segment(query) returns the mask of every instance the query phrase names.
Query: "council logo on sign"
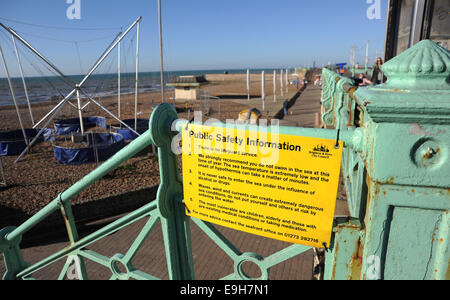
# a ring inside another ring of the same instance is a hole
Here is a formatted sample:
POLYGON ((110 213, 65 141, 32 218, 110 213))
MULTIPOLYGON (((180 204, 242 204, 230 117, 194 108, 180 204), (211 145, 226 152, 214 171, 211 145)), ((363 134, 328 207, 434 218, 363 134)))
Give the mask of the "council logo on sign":
POLYGON ((322 144, 318 144, 310 151, 308 152, 310 153, 312 157, 325 158, 327 159, 333 155, 330 151, 328 146, 322 144))
POLYGON ((328 148, 329 147, 327 147, 323 145, 318 145, 312 149, 316 152, 322 152, 326 153, 330 152, 328 148))

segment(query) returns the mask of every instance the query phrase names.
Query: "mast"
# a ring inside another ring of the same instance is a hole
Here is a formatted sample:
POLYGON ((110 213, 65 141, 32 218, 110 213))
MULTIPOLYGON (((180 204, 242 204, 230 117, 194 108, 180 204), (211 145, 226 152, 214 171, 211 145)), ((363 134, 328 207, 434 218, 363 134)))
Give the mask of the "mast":
POLYGON ((20 114, 19 108, 17 103, 16 98, 13 87, 10 77, 10 74, 7 65, 4 55, 1 45, 0 46, 0 54, 2 58, 3 63, 5 72, 6 73, 9 86, 10 90, 13 100, 17 114, 20 125, 24 139, 25 142, 28 147, 28 141, 26 133, 23 124, 20 114))
POLYGON ((136 74, 135 93, 135 114, 134 112, 135 124, 134 129, 137 130, 137 112, 138 108, 139 88, 139 47, 140 27, 140 22, 138 22, 137 25, 137 31, 136 33, 137 37, 136 56, 136 74))
POLYGON ((28 106, 30 116, 32 124, 33 125, 35 124, 34 119, 32 112, 31 106, 27 89, 27 86, 25 80, 22 66, 20 57, 16 43, 14 36, 14 35, 11 34, 11 36, 13 43, 16 56, 18 63, 21 76, 25 94, 28 106))
POLYGON ((158 0, 158 11, 159 29, 159 33, 160 53, 160 66, 161 86, 161 100, 163 104, 165 102, 164 87, 165 83, 164 82, 164 76, 163 57, 163 50, 162 31, 162 25, 161 6, 161 0, 158 0))

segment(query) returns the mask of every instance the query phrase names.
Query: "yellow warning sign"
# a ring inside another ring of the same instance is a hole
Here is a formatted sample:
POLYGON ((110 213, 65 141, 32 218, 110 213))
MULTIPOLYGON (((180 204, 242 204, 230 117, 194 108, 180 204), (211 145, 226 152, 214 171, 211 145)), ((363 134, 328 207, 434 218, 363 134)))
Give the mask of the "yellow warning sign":
POLYGON ((267 132, 195 125, 190 124, 183 132, 182 140, 183 154, 183 176, 184 198, 188 215, 208 222, 263 236, 288 242, 322 248, 330 242, 340 171, 343 143, 336 149, 336 141, 316 138, 293 136, 267 132))

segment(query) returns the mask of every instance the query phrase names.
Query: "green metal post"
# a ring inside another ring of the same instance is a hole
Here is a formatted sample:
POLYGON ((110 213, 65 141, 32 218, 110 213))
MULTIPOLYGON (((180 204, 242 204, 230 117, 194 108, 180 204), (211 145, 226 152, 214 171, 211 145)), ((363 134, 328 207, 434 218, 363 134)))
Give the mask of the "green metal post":
POLYGON ((356 210, 349 221, 337 221, 333 244, 327 256, 325 279, 449 279, 449 220, 448 213, 450 206, 450 158, 450 52, 429 40, 424 40, 384 64, 382 68, 388 79, 387 83, 358 89, 352 96, 360 113, 360 131, 363 143, 360 156, 364 165, 366 192, 354 200, 361 210, 359 215, 356 210))
POLYGON ((191 248, 189 224, 188 218, 185 214, 185 208, 183 202, 183 189, 181 176, 179 175, 176 156, 171 148, 172 138, 176 135, 171 130, 172 123, 177 119, 177 114, 173 106, 167 103, 164 103, 155 108, 150 120, 150 130, 155 144, 158 148, 159 165, 161 182, 157 194, 157 200, 158 206, 161 216, 161 220, 166 251, 166 256, 170 279, 181 280, 187 280, 194 279, 194 274, 191 248))
POLYGON ((26 268, 28 265, 23 259, 22 255, 19 248, 19 245, 21 241, 21 236, 9 242, 6 242, 5 236, 16 228, 12 227, 6 227, 0 231, 0 251, 3 255, 6 268, 6 272, 3 277, 3 280, 14 280, 19 270, 26 268))

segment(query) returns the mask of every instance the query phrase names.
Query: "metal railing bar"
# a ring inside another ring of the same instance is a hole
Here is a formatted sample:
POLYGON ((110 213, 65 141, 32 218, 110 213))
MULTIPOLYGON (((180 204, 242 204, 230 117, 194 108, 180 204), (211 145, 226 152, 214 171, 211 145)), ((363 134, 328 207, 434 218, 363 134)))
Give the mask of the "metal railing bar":
POLYGON ((227 254, 233 261, 237 259, 242 253, 227 239, 211 224, 207 222, 191 217, 193 221, 213 242, 217 244, 217 246, 227 254))
POLYGON ((220 280, 237 280, 239 276, 238 276, 234 273, 232 273, 228 275, 219 279, 220 280))
MULTIPOLYGON (((127 273, 128 278, 129 277, 138 280, 162 280, 150 274, 143 272, 139 270, 134 270, 127 273)), ((117 275, 113 274, 109 279, 110 280, 119 280, 119 278, 117 275)))
POLYGON ((67 259, 58 277, 58 280, 65 280, 63 279, 67 276, 67 272, 70 266, 70 262, 69 259, 67 259))
POLYGON ((77 279, 80 280, 88 280, 88 277, 85 264, 83 258, 80 258, 79 255, 69 255, 58 277, 58 280, 64 280, 65 277, 69 277, 68 274, 69 269, 72 264, 72 263, 76 266, 78 263, 78 267, 76 270, 77 279), (75 256, 79 259, 77 260, 73 260, 72 257, 75 256))
POLYGON ((105 267, 109 268, 110 266, 109 261, 110 259, 109 258, 98 253, 94 251, 88 249, 84 249, 76 252, 76 254, 85 258, 89 260, 104 266, 105 267))
POLYGON ((26 277, 39 270, 61 259, 67 255, 82 248, 86 247, 91 244, 104 237, 113 233, 149 215, 149 213, 156 209, 157 209, 157 205, 156 200, 127 215, 121 218, 97 231, 81 239, 75 243, 61 250, 31 266, 23 270, 17 274, 17 278, 26 277))
POLYGON ((154 276, 150 274, 143 272, 139 270, 133 270, 135 271, 131 271, 128 273, 129 277, 130 277, 137 280, 161 280, 161 279, 154 276))
MULTIPOLYGON (((86 247, 104 237, 105 236, 112 234, 129 225, 140 220, 145 217, 150 215, 153 211, 157 209, 157 201, 152 201, 152 202, 142 207, 119 219, 97 231, 81 239, 73 245, 73 248, 80 249, 86 247)), ((157 217, 159 218, 159 212, 156 212, 157 217)))
POLYGON ((63 192, 55 199, 33 216, 18 227, 5 238, 9 241, 11 241, 27 232, 28 231, 60 207, 61 202, 68 202, 92 184, 119 166, 124 162, 138 153, 153 143, 151 136, 150 130, 147 131, 127 146, 121 150, 100 166, 84 177, 65 191, 63 192))
POLYGON ((124 262, 130 262, 134 257, 152 230, 159 220, 160 218, 158 214, 156 214, 151 216, 141 231, 138 236, 130 247, 128 251, 125 255, 123 259, 124 262))
POLYGON ((70 243, 72 244, 78 240, 78 234, 76 226, 70 202, 63 202, 61 206, 60 207, 61 211, 66 227, 70 243))
MULTIPOLYGON (((86 249, 82 250, 77 251, 77 254, 91 261, 93 261, 107 268, 110 268, 110 258, 109 258, 94 251, 86 249)), ((139 270, 132 270, 134 271, 130 271, 127 275, 132 278, 138 280, 160 280, 160 278, 158 278, 152 275, 139 270)), ((114 275, 110 278, 112 279, 116 279, 118 278, 114 275)))
POLYGON ((23 270, 16 275, 16 278, 24 278, 29 276, 35 272, 40 270, 57 261, 63 258, 68 254, 71 252, 69 251, 59 251, 35 264, 30 266, 27 268, 23 270))
POLYGON ((296 244, 294 244, 290 246, 271 255, 265 258, 264 259, 262 263, 266 268, 270 268, 291 258, 292 258, 309 250, 313 247, 296 244))

